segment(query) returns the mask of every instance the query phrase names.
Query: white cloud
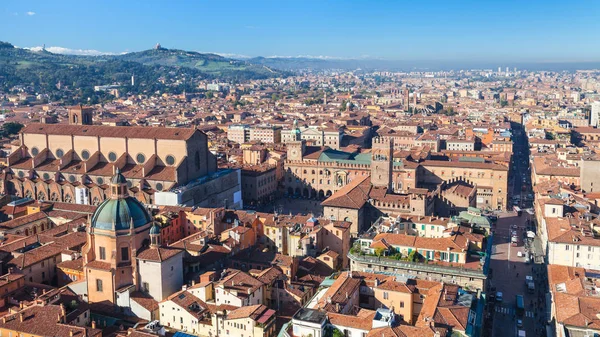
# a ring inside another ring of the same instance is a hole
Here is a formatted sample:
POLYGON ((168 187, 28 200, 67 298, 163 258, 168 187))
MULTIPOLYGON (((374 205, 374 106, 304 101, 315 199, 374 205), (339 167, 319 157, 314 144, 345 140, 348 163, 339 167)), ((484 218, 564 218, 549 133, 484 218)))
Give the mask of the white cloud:
MULTIPOLYGON (((104 52, 100 51, 91 49, 74 49, 62 47, 54 46, 49 47, 45 47, 46 51, 57 54, 80 55, 89 56, 112 55, 125 54, 123 53, 104 52)), ((44 47, 39 46, 35 47, 24 48, 34 51, 41 51, 44 47)))
POLYGON ((28 11, 27 13, 26 11, 26 15, 31 16, 35 15, 36 13, 32 11, 28 11))
POLYGON ((323 55, 305 55, 289 56, 271 55, 273 56, 268 56, 265 58, 303 58, 312 59, 331 60, 349 60, 350 58, 339 57, 323 55))
POLYGON ((213 54, 221 56, 226 58, 239 59, 246 59, 253 58, 250 56, 241 54, 229 53, 213 52, 197 51, 198 53, 205 54, 213 54))

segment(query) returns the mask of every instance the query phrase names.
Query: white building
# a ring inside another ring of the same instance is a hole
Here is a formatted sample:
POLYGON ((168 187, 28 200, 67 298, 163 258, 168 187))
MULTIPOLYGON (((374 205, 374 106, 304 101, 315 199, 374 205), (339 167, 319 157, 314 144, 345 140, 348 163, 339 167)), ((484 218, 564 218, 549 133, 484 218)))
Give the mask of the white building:
POLYGON ((221 280, 215 283, 215 299, 216 305, 229 305, 239 307, 249 306, 258 304, 262 304, 263 298, 264 284, 252 276, 242 271, 236 270, 226 270, 222 276, 221 280))
POLYGON ((600 116, 600 101, 596 101, 591 104, 590 124, 590 126, 597 127, 599 126, 600 116))

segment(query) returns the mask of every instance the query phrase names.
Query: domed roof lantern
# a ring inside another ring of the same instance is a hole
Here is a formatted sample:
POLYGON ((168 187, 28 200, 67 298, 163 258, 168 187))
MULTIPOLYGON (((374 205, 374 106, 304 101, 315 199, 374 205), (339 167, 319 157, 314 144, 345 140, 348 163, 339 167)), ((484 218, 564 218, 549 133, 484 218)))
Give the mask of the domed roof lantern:
POLYGON ((161 244, 161 228, 159 224, 155 222, 151 228, 149 233, 150 237, 150 247, 155 248, 159 247, 161 244))
POLYGON ((117 167, 115 174, 111 179, 110 184, 111 194, 111 198, 114 199, 124 198, 128 196, 127 180, 121 172, 120 168, 117 167))
MULTIPOLYGON (((131 231, 148 224, 152 221, 152 217, 141 202, 135 198, 128 195, 127 181, 118 168, 117 168, 115 176, 112 177, 110 189, 111 191, 111 197, 103 201, 98 207, 92 216, 91 223, 92 228, 116 232, 127 230, 131 231)), ((118 235, 126 234, 122 232, 118 235)))

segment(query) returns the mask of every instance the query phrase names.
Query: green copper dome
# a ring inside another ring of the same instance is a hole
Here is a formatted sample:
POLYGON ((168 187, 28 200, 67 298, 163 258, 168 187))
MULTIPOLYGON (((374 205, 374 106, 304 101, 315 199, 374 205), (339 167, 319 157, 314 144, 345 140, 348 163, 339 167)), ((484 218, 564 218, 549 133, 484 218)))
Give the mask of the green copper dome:
POLYGON ((91 227, 106 230, 116 231, 129 229, 133 220, 133 228, 142 227, 153 220, 143 205, 136 199, 131 197, 117 199, 109 198, 99 205, 91 220, 91 227))
POLYGON ((149 235, 157 235, 161 234, 161 230, 160 226, 156 223, 151 227, 149 235))

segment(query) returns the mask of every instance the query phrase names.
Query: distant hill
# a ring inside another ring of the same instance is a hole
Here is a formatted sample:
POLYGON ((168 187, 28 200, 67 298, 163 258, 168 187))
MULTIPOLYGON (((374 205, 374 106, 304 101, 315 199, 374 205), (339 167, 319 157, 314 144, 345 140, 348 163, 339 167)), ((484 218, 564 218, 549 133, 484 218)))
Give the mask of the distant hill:
POLYGON ((239 77, 250 78, 267 78, 281 75, 281 72, 271 69, 265 65, 254 64, 250 61, 230 59, 215 54, 203 53, 172 49, 159 48, 138 52, 134 52, 116 56, 112 56, 113 59, 135 62, 147 65, 158 66, 181 67, 198 70, 204 73, 218 77, 233 78, 239 77))
POLYGON ((5 89, 18 85, 32 85, 51 90, 59 82, 69 87, 90 90, 96 85, 116 83, 128 84, 133 73, 136 77, 136 84, 146 90, 173 90, 174 83, 162 85, 159 79, 170 78, 175 83, 186 83, 186 85, 193 85, 194 80, 204 79, 233 80, 240 81, 285 76, 289 73, 271 69, 266 65, 253 64, 252 62, 229 59, 213 54, 205 54, 172 49, 155 49, 118 55, 86 56, 54 54, 44 50, 39 51, 17 48, 6 42, 0 42, 0 85, 5 89))

